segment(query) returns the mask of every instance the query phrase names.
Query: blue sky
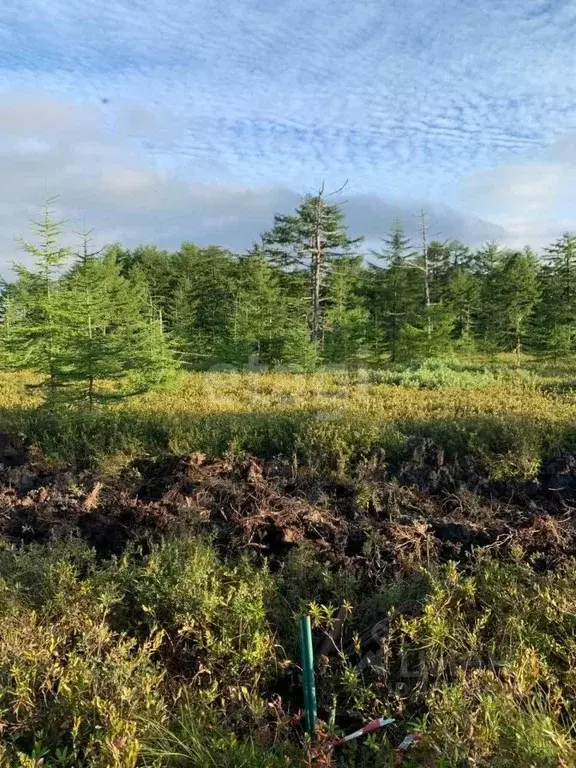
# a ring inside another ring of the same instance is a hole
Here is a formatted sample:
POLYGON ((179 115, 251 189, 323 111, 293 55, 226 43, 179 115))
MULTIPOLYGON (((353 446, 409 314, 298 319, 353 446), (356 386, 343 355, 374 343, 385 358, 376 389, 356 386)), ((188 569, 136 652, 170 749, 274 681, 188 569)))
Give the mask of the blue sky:
POLYGON ((0 10, 0 169, 13 183, 0 194, 0 222, 14 226, 47 186, 60 194, 63 211, 77 217, 81 209, 99 225, 102 236, 136 239, 225 239, 236 248, 257 235, 277 205, 291 205, 298 194, 316 188, 323 179, 332 188, 349 179, 347 196, 371 235, 386 227, 392 213, 417 211, 424 204, 442 225, 444 235, 476 240, 493 235, 513 243, 541 243, 576 223, 576 205, 571 191, 576 180, 576 2, 572 0, 360 0, 267 0, 125 0, 105 4, 83 0, 3 0, 0 10))

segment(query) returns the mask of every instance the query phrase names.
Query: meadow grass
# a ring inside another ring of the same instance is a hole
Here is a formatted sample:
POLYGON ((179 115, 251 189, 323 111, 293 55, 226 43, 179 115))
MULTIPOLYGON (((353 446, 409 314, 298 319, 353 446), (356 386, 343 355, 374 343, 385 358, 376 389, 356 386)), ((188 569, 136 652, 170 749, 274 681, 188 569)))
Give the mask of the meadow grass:
POLYGON ((448 458, 467 455, 478 459, 499 475, 528 476, 536 472, 541 461, 562 449, 576 448, 576 367, 528 361, 521 368, 505 360, 481 363, 477 359, 469 362, 431 362, 411 368, 348 372, 336 370, 306 374, 283 372, 243 372, 183 373, 168 387, 88 411, 43 408, 31 374, 0 374, 0 412, 4 429, 23 432, 49 456, 81 466, 100 465, 112 470, 138 456, 199 451, 215 456, 227 452, 272 456, 281 455, 325 469, 344 471, 379 450, 393 463, 405 457, 409 440, 415 436, 429 437, 441 444, 448 458))

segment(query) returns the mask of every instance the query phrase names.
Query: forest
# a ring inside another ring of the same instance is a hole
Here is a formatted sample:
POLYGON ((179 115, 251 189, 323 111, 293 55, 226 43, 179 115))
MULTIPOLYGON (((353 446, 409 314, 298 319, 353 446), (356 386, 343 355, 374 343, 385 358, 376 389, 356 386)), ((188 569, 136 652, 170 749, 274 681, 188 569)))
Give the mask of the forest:
POLYGON ((565 233, 538 255, 528 247, 511 251, 492 241, 474 249, 457 240, 429 240, 431 225, 424 211, 421 215, 421 239, 417 244, 405 236, 400 220, 381 239, 381 249, 366 252, 362 239, 349 237, 342 206, 321 191, 303 198, 296 212, 278 215, 249 252, 236 254, 218 246, 200 247, 186 241, 175 253, 148 244, 129 249, 114 243, 94 252, 90 232, 78 234, 78 249, 61 246, 65 225, 55 220, 49 200, 40 220, 32 223, 34 242, 21 241, 33 264, 16 263, 14 280, 5 282, 1 301, 0 351, 4 368, 39 370, 46 378, 47 393, 91 404, 106 394, 101 385, 129 376, 133 390, 162 378, 174 365, 197 371, 224 368, 262 370, 288 366, 306 372, 329 364, 353 368, 477 353, 530 352, 558 358, 572 353, 576 342, 576 236, 565 233))

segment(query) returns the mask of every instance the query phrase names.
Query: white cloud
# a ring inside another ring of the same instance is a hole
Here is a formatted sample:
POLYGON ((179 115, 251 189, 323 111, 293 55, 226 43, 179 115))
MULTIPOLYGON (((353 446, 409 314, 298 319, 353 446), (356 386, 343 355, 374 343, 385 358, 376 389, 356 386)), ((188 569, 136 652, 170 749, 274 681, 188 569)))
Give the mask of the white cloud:
MULTIPOLYGON (((44 196, 58 194, 57 215, 69 221, 70 229, 81 229, 85 218, 87 227, 94 227, 97 244, 119 240, 128 245, 149 242, 166 247, 177 247, 184 239, 206 245, 213 243, 236 249, 248 248, 271 223, 275 212, 289 212, 298 204, 300 192, 285 186, 202 183, 158 166, 154 159, 139 149, 129 137, 107 131, 102 114, 97 109, 87 111, 53 98, 30 98, 0 105, 0 167, 3 183, 0 189, 0 272, 6 274, 13 259, 19 255, 14 238, 28 232, 27 220, 38 213, 37 205, 44 196)), ((409 231, 415 231, 417 224, 414 214, 424 205, 430 212, 434 228, 443 237, 458 237, 477 241, 503 234, 498 227, 427 202, 359 193, 351 183, 346 191, 346 209, 352 233, 365 235, 373 241, 388 231, 393 217, 403 218, 409 231)))
POLYGON ((464 185, 464 200, 466 204, 505 228, 509 234, 508 241, 511 245, 519 246, 530 244, 541 248, 566 230, 576 230, 576 200, 573 193, 576 188, 576 134, 569 132, 536 157, 502 165, 490 171, 475 174, 467 179, 464 185))
POLYGON ((312 3, 302 0, 272 3, 261 0, 229 0, 225 4, 175 0, 121 1, 106 4, 76 0, 4 0, 0 9, 0 28, 13 37, 0 50, 0 87, 13 94, 32 89, 66 97, 89 108, 104 97, 110 128, 130 133, 158 162, 196 180, 271 186, 311 186, 324 177, 331 186, 350 176, 362 191, 404 197, 416 195, 456 204, 460 176, 507 162, 527 151, 538 151, 574 125, 574 3, 569 0, 508 0, 358 0, 352 14, 348 0, 312 3))

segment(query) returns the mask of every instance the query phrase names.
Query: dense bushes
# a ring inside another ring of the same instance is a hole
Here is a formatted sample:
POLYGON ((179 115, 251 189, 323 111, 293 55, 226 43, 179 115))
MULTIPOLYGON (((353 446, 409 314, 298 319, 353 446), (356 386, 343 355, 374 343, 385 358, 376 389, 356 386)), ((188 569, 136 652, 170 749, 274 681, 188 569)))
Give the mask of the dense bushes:
MULTIPOLYGON (((242 560, 230 566, 221 561, 209 545, 186 538, 156 546, 147 557, 135 551, 117 560, 97 565, 93 554, 77 542, 18 550, 5 547, 0 553, 0 599, 3 605, 0 626, 0 708, 5 744, 2 765, 19 765, 18 760, 46 757, 45 765, 134 766, 143 740, 150 739, 150 755, 156 742, 165 743, 169 725, 167 701, 174 712, 182 695, 199 696, 195 712, 212 722, 220 709, 250 726, 249 711, 256 720, 266 708, 259 696, 260 683, 277 671, 277 650, 264 605, 272 586, 268 573, 242 560)), ((202 739, 212 742, 211 726, 207 721, 202 739)), ((187 723, 185 707, 176 723, 187 723)), ((221 729, 229 729, 231 720, 221 729)))
MULTIPOLYGON (((398 574, 395 584, 375 582, 368 591, 364 576, 331 572, 298 549, 275 576, 246 559, 224 561, 207 542, 182 538, 154 545, 148 555, 134 549, 115 561, 97 562, 94 553, 75 540, 21 549, 5 546, 0 552, 0 720, 3 736, 0 766, 118 766, 279 766, 297 765, 302 736, 291 715, 299 704, 298 685, 286 688, 287 652, 295 653, 296 615, 305 605, 312 613, 318 639, 333 629, 337 613, 345 622, 330 657, 318 657, 319 711, 333 726, 389 712, 400 722, 390 735, 393 742, 414 727, 425 735, 419 749, 431 766, 487 765, 501 768, 518 762, 542 767, 573 764, 576 754, 571 730, 576 702, 576 604, 576 565, 540 574, 516 551, 507 562, 479 553, 470 568, 431 564, 398 574), (378 661, 379 675, 357 666, 360 639, 377 619, 387 622, 386 641, 378 661), (273 690, 284 679, 284 699, 274 699, 273 690)), ((347 751, 344 765, 388 766, 392 757, 390 742, 382 734, 347 751)))
POLYGON ((154 720, 165 718, 165 704, 161 693, 162 673, 151 659, 162 638, 158 631, 151 632, 142 642, 112 629, 109 621, 110 591, 99 589, 93 581, 95 564, 90 553, 75 545, 70 547, 36 548, 22 552, 6 549, 0 553, 0 598, 2 605, 0 628, 0 716, 3 734, 2 766, 35 765, 69 766, 86 765, 98 767, 135 765, 143 731, 137 727, 137 718, 154 720))
POLYGON ((172 386, 105 409, 88 411, 37 409, 27 387, 34 379, 28 376, 6 375, 0 379, 0 411, 4 429, 24 433, 50 457, 81 467, 100 465, 112 470, 123 467, 136 457, 149 454, 201 452, 211 455, 248 453, 268 457, 281 455, 321 469, 344 471, 377 453, 395 463, 410 457, 412 437, 428 437, 440 445, 448 458, 470 456, 502 477, 534 475, 541 461, 559 450, 576 447, 576 407, 565 369, 549 370, 541 366, 534 373, 498 365, 461 370, 456 364, 429 364, 417 369, 391 370, 354 375, 344 371, 302 375, 283 373, 256 374, 224 373, 182 375, 172 386))

